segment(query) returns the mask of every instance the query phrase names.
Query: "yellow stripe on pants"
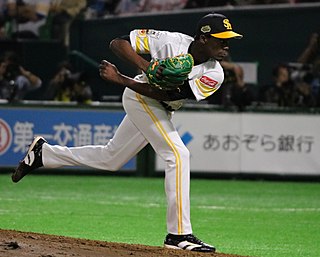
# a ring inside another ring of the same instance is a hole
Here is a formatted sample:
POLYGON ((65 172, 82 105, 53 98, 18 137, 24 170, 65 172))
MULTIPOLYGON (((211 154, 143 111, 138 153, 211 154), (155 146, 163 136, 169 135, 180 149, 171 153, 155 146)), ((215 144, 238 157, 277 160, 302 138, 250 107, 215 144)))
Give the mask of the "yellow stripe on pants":
POLYGON ((162 136, 173 152, 176 159, 176 201, 178 213, 178 234, 182 234, 183 233, 182 222, 182 199, 181 194, 182 196, 181 182, 181 178, 182 174, 181 169, 181 158, 179 153, 174 144, 166 132, 161 123, 152 111, 148 105, 141 96, 140 94, 136 94, 136 96, 138 100, 139 101, 146 112, 150 117, 156 126, 158 130, 162 136))

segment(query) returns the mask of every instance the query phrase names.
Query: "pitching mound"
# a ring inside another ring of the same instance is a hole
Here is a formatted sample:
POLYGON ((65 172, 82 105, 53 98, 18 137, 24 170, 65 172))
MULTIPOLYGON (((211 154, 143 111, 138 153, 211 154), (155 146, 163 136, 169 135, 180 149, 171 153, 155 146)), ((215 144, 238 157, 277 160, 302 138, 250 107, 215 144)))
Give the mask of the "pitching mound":
POLYGON ((171 250, 160 247, 156 247, 150 246, 129 244, 115 243, 93 240, 79 239, 67 237, 41 234, 38 233, 22 232, 10 230, 0 230, 0 256, 5 257, 84 257, 149 257, 209 257, 213 256, 218 257, 241 257, 238 255, 231 255, 219 253, 199 253, 177 250, 171 250))

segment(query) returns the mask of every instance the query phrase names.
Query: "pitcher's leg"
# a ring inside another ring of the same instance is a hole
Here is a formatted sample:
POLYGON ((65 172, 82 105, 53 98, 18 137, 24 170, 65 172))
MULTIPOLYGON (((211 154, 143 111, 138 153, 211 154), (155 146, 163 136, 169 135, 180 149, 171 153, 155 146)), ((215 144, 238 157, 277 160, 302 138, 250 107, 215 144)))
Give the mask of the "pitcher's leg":
MULTIPOLYGON (((179 141, 180 137, 175 139, 175 144, 173 150, 175 157, 174 161, 170 158, 166 157, 166 154, 162 154, 162 158, 166 159, 165 178, 165 188, 168 206, 167 211, 167 227, 168 233, 175 234, 191 234, 192 230, 190 218, 190 201, 189 197, 190 183, 190 178, 189 153, 188 149, 184 145, 182 141, 181 144, 177 143, 179 141)), ((173 139, 177 136, 171 134, 169 138, 173 139)))
POLYGON ((159 102, 132 92, 126 89, 124 97, 128 98, 124 105, 126 111, 129 117, 142 133, 152 146, 156 152, 166 161, 165 178, 165 187, 168 205, 167 216, 167 228, 169 233, 176 234, 187 234, 192 233, 190 218, 189 187, 190 174, 189 159, 189 151, 185 146, 173 125, 170 119, 170 115, 163 108, 159 102))
POLYGON ((108 170, 117 170, 121 167, 141 150, 147 143, 145 138, 127 116, 125 116, 115 133, 114 137, 110 140, 108 144, 104 146, 100 145, 95 145, 76 147, 66 147, 55 145, 43 144, 42 157, 44 167, 49 168, 54 168, 64 166, 86 166, 99 169, 108 170))

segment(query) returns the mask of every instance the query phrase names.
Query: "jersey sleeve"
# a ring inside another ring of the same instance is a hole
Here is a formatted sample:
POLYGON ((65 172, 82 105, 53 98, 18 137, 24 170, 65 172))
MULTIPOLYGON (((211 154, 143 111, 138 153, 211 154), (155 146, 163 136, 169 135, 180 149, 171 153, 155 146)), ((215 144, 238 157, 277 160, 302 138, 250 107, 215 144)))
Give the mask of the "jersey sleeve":
POLYGON ((163 35, 161 35, 165 32, 149 29, 142 29, 140 30, 134 30, 130 32, 130 38, 131 44, 134 50, 139 54, 152 54, 152 52, 158 52, 160 48, 165 42, 163 42, 163 35))
POLYGON ((144 29, 140 29, 142 30, 134 30, 130 32, 130 38, 131 44, 134 50, 139 54, 149 54, 150 52, 150 47, 148 35, 148 30, 144 29))
POLYGON ((189 83, 192 91, 197 101, 198 101, 202 100, 210 96, 218 90, 223 82, 224 78, 224 75, 223 70, 220 65, 220 64, 217 63, 218 67, 216 67, 213 69, 209 69, 203 72, 204 73, 198 72, 196 72, 196 75, 191 77, 191 79, 189 75, 189 83))
POLYGON ((134 30, 130 32, 130 41, 133 48, 138 54, 150 54, 152 58, 165 58, 169 56, 172 56, 180 54, 178 51, 181 40, 177 33, 171 33, 167 31, 162 31, 150 29, 143 29, 141 30, 134 30))

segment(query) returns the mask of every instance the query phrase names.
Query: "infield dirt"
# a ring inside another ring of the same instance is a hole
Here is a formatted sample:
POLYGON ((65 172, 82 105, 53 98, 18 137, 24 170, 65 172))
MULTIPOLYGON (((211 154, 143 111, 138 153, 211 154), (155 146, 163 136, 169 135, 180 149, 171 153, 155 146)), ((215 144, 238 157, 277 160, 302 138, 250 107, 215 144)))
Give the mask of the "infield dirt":
POLYGON ((68 237, 43 234, 10 230, 0 230, 0 256, 3 257, 213 257, 243 257, 243 256, 218 253, 201 253, 177 250, 166 249, 162 247, 149 246, 133 244, 115 243, 94 240, 80 239, 68 237))

